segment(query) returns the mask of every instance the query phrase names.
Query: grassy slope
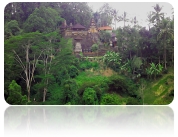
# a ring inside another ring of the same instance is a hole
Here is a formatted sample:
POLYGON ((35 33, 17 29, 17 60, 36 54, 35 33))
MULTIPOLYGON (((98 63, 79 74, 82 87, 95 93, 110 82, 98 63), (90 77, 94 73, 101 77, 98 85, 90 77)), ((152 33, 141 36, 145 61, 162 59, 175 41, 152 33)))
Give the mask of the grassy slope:
MULTIPOLYGON (((174 90, 174 72, 173 68, 169 68, 168 73, 169 74, 165 74, 160 78, 155 79, 157 80, 151 80, 149 83, 147 80, 147 84, 146 87, 144 91, 144 104, 153 105, 166 105, 172 102, 173 98, 168 95, 171 91, 172 90, 174 90)), ((97 74, 97 75, 93 72, 82 72, 76 79, 77 83, 80 87, 83 83, 84 82, 88 82, 86 83, 93 81, 95 84, 100 83, 106 80, 107 82, 107 76, 105 76, 102 74, 97 74)))
POLYGON ((162 76, 162 77, 152 81, 147 85, 145 90, 144 91, 144 104, 153 105, 153 104, 156 105, 167 105, 171 103, 173 99, 168 94, 172 91, 170 90, 174 90, 174 72, 173 68, 169 68, 168 72, 169 73, 162 76))

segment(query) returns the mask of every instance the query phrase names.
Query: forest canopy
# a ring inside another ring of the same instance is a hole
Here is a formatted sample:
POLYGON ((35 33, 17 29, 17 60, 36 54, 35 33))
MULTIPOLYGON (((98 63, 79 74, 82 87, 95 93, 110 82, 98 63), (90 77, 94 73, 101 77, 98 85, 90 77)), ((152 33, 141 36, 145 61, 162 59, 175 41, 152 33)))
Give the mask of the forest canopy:
POLYGON ((13 2, 6 5, 4 12, 4 97, 7 103, 14 105, 129 105, 152 104, 169 104, 173 100, 174 92, 174 17, 165 17, 160 4, 155 4, 149 12, 148 19, 150 25, 148 29, 139 25, 136 16, 130 21, 127 17, 127 10, 123 14, 119 14, 116 9, 112 8, 107 2, 95 13, 87 2, 19 2, 13 2), (91 49, 88 54, 82 51, 77 56, 74 51, 75 47, 75 42, 80 40, 79 36, 77 40, 70 37, 64 36, 60 28, 66 20, 68 27, 70 23, 74 25, 78 23, 85 27, 85 31, 91 27, 91 19, 94 19, 94 25, 97 29, 97 34, 88 34, 84 44, 90 44, 91 49), (116 23, 122 21, 124 23, 124 27, 113 27, 116 23), (111 27, 111 31, 99 30, 98 28, 107 26, 111 27), (127 22, 131 22, 135 25, 131 26, 125 24, 127 22))

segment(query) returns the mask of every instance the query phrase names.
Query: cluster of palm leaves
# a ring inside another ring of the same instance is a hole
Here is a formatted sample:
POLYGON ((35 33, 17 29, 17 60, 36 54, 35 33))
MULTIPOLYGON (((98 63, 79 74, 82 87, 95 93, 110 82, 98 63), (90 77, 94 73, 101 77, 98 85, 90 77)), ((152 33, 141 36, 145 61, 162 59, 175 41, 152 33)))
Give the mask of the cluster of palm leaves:
POLYGON ((150 19, 150 22, 151 20, 153 24, 157 29, 158 33, 157 37, 157 41, 161 41, 162 42, 164 53, 163 51, 164 63, 164 68, 167 69, 167 45, 169 45, 170 41, 174 41, 174 19, 171 20, 170 18, 166 18, 164 17, 164 13, 161 13, 162 7, 159 6, 159 4, 156 4, 154 7, 153 5, 155 12, 152 12, 150 19))
POLYGON ((154 79, 156 79, 156 76, 160 74, 162 72, 163 68, 164 67, 160 64, 156 64, 152 62, 151 64, 150 62, 150 68, 146 68, 146 72, 149 78, 151 78, 151 76, 154 76, 154 79))
POLYGON ((109 51, 103 56, 103 61, 106 65, 107 66, 114 67, 112 66, 119 65, 121 62, 121 56, 119 55, 120 54, 115 52, 109 51))

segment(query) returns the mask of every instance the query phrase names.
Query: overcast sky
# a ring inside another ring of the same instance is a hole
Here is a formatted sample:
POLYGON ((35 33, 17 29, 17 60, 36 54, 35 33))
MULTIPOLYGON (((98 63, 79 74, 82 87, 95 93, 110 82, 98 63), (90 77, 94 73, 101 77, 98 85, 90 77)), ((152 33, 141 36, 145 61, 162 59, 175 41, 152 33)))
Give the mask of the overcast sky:
MULTIPOLYGON (((146 27, 148 28, 147 16, 150 11, 154 11, 154 9, 155 8, 151 7, 157 4, 153 2, 121 2, 108 2, 111 7, 119 11, 119 15, 123 15, 124 11, 128 13, 128 18, 133 18, 135 15, 138 21, 138 24, 144 27, 146 27)), ((173 17, 172 16, 172 12, 173 12, 172 8, 173 8, 171 4, 164 2, 158 2, 158 4, 162 7, 163 5, 162 12, 166 13, 165 16, 173 17)), ((88 4, 93 10, 94 11, 98 11, 100 8, 105 2, 88 2, 88 4)), ((122 28, 124 24, 123 22, 119 22, 121 23, 117 23, 117 27, 121 26, 122 28)), ((127 22, 126 25, 128 24, 127 22)))

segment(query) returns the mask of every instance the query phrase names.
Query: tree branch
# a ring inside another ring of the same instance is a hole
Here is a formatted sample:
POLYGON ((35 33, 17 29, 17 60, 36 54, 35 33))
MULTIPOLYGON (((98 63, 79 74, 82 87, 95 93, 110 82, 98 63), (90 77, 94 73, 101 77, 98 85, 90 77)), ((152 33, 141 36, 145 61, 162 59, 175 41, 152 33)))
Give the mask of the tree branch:
POLYGON ((15 58, 18 62, 24 71, 25 71, 25 67, 22 61, 18 55, 15 51, 16 50, 12 50, 16 56, 15 58))
POLYGON ((22 75, 20 73, 21 78, 26 82, 26 81, 22 75))

